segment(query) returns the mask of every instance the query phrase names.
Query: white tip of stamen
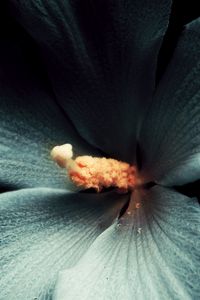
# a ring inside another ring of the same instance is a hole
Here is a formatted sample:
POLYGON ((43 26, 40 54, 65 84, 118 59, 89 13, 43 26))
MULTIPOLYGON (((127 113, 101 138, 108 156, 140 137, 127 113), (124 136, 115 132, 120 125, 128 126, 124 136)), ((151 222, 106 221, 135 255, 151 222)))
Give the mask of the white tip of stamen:
POLYGON ((63 145, 54 147, 51 152, 51 157, 52 157, 54 161, 56 161, 59 166, 63 168, 67 167, 68 161, 72 159, 73 155, 72 145, 70 144, 65 144, 63 145))

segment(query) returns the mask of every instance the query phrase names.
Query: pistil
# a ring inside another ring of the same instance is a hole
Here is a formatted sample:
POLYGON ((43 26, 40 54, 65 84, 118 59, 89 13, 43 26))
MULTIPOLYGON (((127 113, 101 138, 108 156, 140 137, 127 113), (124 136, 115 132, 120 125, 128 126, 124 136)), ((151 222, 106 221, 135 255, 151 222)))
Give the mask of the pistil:
POLYGON ((73 150, 71 144, 66 144, 54 147, 51 152, 51 155, 54 161, 61 167, 66 169, 68 173, 70 178, 74 184, 85 189, 92 188, 99 192, 104 188, 112 187, 117 188, 119 192, 127 192, 128 190, 132 190, 138 185, 137 172, 136 167, 132 166, 125 162, 119 161, 111 158, 87 156, 79 156, 73 159, 73 150))

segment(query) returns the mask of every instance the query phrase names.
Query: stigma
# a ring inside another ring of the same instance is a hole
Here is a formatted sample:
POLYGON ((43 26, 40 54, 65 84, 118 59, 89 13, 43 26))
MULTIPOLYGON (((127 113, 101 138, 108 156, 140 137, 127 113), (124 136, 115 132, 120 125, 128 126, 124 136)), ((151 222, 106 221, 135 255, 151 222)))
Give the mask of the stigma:
POLYGON ((99 193, 103 188, 107 188, 111 187, 116 188, 120 192, 127 192, 134 189, 138 185, 137 172, 136 167, 132 166, 125 162, 120 161, 110 158, 100 157, 86 156, 79 156, 73 159, 73 149, 71 144, 66 144, 54 147, 51 152, 51 156, 54 161, 61 167, 66 169, 69 176, 71 180, 75 185, 84 189, 93 188, 99 193))

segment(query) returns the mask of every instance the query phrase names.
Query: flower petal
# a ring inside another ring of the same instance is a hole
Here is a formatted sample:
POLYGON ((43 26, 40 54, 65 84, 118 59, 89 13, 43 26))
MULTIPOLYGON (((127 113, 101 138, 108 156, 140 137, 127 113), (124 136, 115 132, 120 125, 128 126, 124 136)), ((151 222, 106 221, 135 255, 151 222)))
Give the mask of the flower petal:
POLYGON ((14 1, 11 6, 13 13, 39 45, 47 65, 57 99, 81 135, 93 145, 110 155, 125 160, 134 160, 134 152, 136 141, 137 127, 151 97, 154 86, 157 57, 161 42, 167 26, 171 2, 167 0, 157 1, 140 0, 132 1, 83 1, 47 1, 14 1))
POLYGON ((171 190, 159 187, 155 187, 143 194, 144 195, 135 193, 127 213, 118 225, 116 222, 98 237, 86 253, 75 267, 61 272, 59 278, 53 299, 63 300, 67 299, 80 300, 78 299, 87 300, 93 299, 98 300, 104 299, 117 300, 124 299, 128 300, 137 299, 152 299, 156 300, 163 299, 197 299, 200 293, 199 280, 200 261, 199 252, 200 243, 199 239, 200 229, 200 208, 196 199, 189 198, 171 190))
POLYGON ((0 247, 0 267, 1 271, 0 282, 0 299, 8 300, 21 299, 25 300, 36 299, 51 299, 52 290, 59 270, 66 267, 70 267, 77 263, 77 262, 97 236, 115 219, 124 202, 125 197, 117 195, 113 193, 99 194, 88 194, 68 193, 64 190, 60 190, 44 188, 38 188, 36 189, 27 189, 14 192, 5 193, 0 196, 0 205, 1 209, 0 218, 1 240, 0 247))
POLYGON ((198 19, 187 26, 181 36, 171 62, 159 86, 154 100, 143 125, 140 139, 141 143, 143 164, 143 169, 151 179, 167 185, 185 184, 196 180, 200 178, 200 83, 199 79, 200 75, 200 19, 198 19))
MULTIPOLYGON (((36 186, 65 187, 67 183, 65 172, 61 172, 59 168, 51 161, 50 155, 50 151, 54 145, 70 142, 74 145, 75 150, 85 154, 92 153, 91 148, 80 138, 78 134, 59 108, 55 102, 53 93, 44 76, 41 76, 44 72, 37 57, 33 42, 14 24, 8 33, 1 38, 0 57, 0 128, 0 184, 9 185, 13 185, 13 188, 18 187, 32 187, 36 186)), ((4 24, 7 29, 8 27, 4 24)))

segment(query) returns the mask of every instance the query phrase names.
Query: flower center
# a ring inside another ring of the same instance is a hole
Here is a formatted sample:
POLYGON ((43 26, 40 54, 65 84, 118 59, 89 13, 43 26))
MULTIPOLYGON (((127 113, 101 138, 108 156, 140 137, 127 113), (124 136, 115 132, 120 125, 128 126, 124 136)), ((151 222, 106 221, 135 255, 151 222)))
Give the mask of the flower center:
POLYGON ((119 192, 127 192, 128 190, 132 190, 141 184, 139 179, 137 176, 137 170, 135 166, 132 166, 125 162, 124 162, 109 158, 108 159, 104 157, 103 158, 88 156, 79 156, 73 159, 73 150, 71 144, 66 144, 54 147, 51 152, 51 155, 54 161, 62 168, 66 168, 70 178, 74 184, 85 189, 92 188, 96 189, 97 192, 99 192, 104 188, 114 187, 118 189, 119 192))

